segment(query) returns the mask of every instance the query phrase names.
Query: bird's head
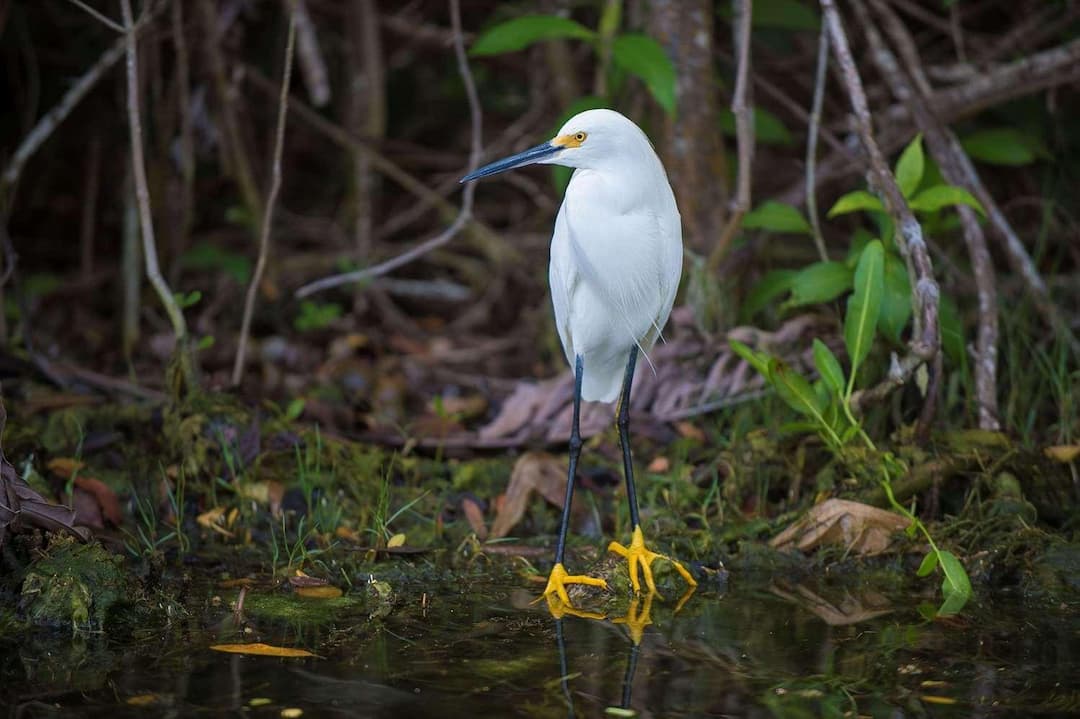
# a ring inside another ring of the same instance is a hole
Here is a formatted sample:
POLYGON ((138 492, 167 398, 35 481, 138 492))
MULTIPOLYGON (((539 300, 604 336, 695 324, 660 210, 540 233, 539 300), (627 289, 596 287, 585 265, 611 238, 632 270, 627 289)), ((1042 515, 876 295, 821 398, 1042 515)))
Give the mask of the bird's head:
POLYGON ((553 139, 517 154, 489 164, 478 169, 462 178, 462 183, 532 164, 555 164, 576 168, 596 168, 643 143, 645 147, 649 147, 648 140, 640 128, 620 113, 605 109, 594 109, 577 114, 565 123, 553 139))

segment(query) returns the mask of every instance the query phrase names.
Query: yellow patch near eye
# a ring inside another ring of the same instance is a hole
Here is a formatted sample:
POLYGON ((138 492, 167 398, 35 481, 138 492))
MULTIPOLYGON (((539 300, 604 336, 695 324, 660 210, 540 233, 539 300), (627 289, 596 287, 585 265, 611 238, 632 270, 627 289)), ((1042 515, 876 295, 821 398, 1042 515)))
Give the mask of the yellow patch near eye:
POLYGON ((583 132, 577 132, 575 133, 562 135, 558 136, 552 140, 552 144, 566 148, 576 148, 581 146, 587 137, 587 133, 583 132))

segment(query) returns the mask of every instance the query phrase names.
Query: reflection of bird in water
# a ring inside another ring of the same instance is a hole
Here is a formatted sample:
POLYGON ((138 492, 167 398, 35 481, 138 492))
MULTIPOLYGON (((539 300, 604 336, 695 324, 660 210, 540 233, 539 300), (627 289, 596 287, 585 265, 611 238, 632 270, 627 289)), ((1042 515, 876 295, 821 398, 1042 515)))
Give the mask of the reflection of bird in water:
POLYGON ((551 245, 549 276, 557 328, 567 360, 576 373, 568 482, 555 558, 544 596, 569 606, 568 583, 607 587, 604 579, 585 575, 569 575, 563 562, 576 470, 582 444, 579 428, 581 399, 609 402, 619 399, 618 420, 632 530, 628 547, 613 541, 609 548, 627 559, 633 590, 640 592, 639 567, 649 590, 656 592, 650 564, 658 558, 669 559, 691 587, 697 583, 679 562, 647 549, 640 524, 629 441, 629 398, 638 352, 647 353, 660 336, 671 310, 683 268, 680 216, 663 167, 644 133, 632 121, 611 110, 588 110, 570 119, 552 140, 479 169, 463 178, 462 183, 533 163, 557 164, 575 168, 557 217, 551 245))

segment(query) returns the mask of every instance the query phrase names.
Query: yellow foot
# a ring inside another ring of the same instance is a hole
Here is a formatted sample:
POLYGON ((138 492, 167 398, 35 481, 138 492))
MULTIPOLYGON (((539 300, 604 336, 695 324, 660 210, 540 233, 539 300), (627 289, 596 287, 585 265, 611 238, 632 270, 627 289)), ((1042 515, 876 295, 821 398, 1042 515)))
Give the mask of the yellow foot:
POLYGON ((616 624, 626 624, 630 638, 635 646, 640 645, 645 628, 652 623, 651 616, 651 607, 654 597, 659 596, 656 592, 650 592, 645 596, 644 607, 639 610, 639 597, 635 596, 632 600, 625 616, 611 620, 616 624))
POLYGON ((613 541, 609 546, 608 550, 628 559, 630 577, 635 593, 640 593, 640 583, 638 577, 638 569, 639 563, 648 589, 652 594, 657 592, 651 569, 652 562, 659 558, 671 562, 675 568, 687 583, 692 587, 696 587, 697 583, 680 562, 668 556, 653 552, 645 547, 643 535, 640 526, 636 526, 633 531, 631 544, 627 547, 613 541))
POLYGON ((542 596, 548 599, 550 609, 552 599, 556 597, 568 608, 573 608, 564 585, 571 584, 581 584, 608 589, 605 579, 592 577, 585 575, 568 575, 562 563, 557 563, 553 568, 542 596))

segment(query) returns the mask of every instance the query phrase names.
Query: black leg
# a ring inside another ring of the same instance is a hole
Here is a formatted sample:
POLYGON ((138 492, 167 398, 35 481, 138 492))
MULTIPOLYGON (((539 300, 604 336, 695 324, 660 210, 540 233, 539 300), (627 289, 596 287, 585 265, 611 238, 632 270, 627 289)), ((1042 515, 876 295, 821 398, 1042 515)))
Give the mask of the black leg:
MULTIPOLYGON (((573 415, 569 449, 569 465, 567 486, 562 517, 555 558, 555 564, 562 564, 564 557, 565 542, 571 515, 571 509, 577 465, 582 445, 579 426, 581 395, 583 372, 583 359, 579 354, 575 361, 575 380, 573 404, 573 415)), ((633 511, 636 517, 636 507, 633 511)))
POLYGON ((633 475, 633 468, 629 434, 629 412, 631 388, 638 350, 635 345, 631 350, 626 367, 617 421, 623 457, 628 499, 632 529, 636 529, 640 525, 639 518, 636 491, 633 475))
POLYGON ((572 696, 569 685, 569 675, 562 619, 556 619, 556 637, 559 656, 560 668, 560 682, 567 706, 568 712, 568 719, 574 719, 575 716, 572 696))

